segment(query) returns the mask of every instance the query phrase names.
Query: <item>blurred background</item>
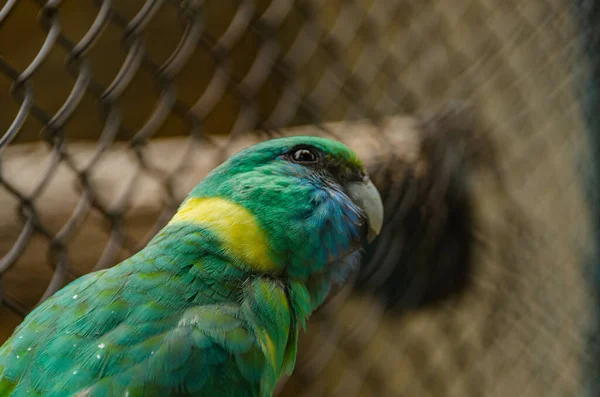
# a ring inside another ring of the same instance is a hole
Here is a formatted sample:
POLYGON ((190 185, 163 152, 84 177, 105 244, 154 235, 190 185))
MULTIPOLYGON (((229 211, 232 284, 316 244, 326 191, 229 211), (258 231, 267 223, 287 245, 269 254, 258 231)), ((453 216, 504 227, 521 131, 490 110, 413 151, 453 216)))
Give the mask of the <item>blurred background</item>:
POLYGON ((327 0, 145 0, 0 0, 0 344, 32 308, 77 276, 116 264, 138 250, 163 226, 192 187, 225 157, 250 144, 279 135, 304 134, 334 137, 352 146, 364 160, 385 201, 386 221, 382 235, 367 248, 362 266, 352 281, 314 315, 301 339, 297 369, 278 389, 279 396, 600 396, 600 253, 596 244, 600 225, 599 199, 600 97, 600 1, 590 0, 327 0))

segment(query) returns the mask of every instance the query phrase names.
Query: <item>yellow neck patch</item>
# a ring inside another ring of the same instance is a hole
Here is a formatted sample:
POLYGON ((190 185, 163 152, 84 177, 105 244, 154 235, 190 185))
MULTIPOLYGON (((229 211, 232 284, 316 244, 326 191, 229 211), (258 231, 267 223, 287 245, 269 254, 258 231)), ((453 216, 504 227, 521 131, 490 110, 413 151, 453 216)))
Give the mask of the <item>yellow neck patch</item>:
POLYGON ((280 268, 272 261, 267 235, 250 212, 241 206, 221 198, 192 198, 186 200, 182 206, 169 223, 186 222, 205 227, 218 236, 221 240, 229 255, 242 261, 254 270, 274 272, 280 268))

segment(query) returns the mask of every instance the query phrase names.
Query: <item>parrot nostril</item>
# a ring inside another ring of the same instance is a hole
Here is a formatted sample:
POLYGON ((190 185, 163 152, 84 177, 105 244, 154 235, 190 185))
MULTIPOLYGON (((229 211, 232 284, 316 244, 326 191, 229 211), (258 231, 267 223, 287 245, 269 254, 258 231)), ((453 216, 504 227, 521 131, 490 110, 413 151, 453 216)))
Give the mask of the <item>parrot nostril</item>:
POLYGON ((352 173, 349 179, 347 180, 350 182, 365 182, 369 180, 369 178, 365 171, 364 170, 360 170, 357 172, 352 173))

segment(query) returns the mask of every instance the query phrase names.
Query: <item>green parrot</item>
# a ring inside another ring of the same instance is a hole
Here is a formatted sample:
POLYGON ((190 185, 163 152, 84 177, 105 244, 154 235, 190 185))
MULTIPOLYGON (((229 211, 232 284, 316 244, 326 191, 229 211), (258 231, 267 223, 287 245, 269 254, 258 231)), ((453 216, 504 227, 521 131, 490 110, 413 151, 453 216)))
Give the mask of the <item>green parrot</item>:
POLYGON ((362 244, 373 239, 382 229, 383 207, 380 196, 355 153, 339 142, 319 137, 289 137, 269 140, 242 150, 214 170, 192 190, 169 223, 139 252, 116 266, 83 276, 56 293, 30 313, 0 349, 0 396, 90 396, 97 397, 120 396, 272 396, 279 376, 290 374, 294 368, 299 330, 313 311, 323 303, 332 286, 343 282, 359 262, 362 244))

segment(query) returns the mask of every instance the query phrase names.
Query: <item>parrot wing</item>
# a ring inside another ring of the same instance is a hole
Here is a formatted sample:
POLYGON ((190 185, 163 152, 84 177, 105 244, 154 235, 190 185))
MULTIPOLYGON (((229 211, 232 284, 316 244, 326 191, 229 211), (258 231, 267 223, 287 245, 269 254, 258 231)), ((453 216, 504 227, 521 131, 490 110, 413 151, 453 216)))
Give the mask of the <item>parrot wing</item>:
MULTIPOLYGON (((176 288, 161 291, 162 295, 174 294, 158 303, 151 295, 152 290, 125 288, 127 284, 140 285, 139 278, 159 278, 159 273, 152 275, 132 272, 126 276, 138 278, 134 284, 123 278, 126 267, 109 269, 87 275, 75 281, 35 309, 17 329, 14 334, 0 349, 0 396, 11 396, 176 396, 209 395, 232 396, 259 396, 264 382, 265 355, 251 330, 240 305, 231 303, 204 303, 186 307, 177 302, 185 301, 176 288)), ((219 296, 218 288, 205 281, 201 300, 205 302, 216 301, 206 296, 219 296)), ((165 275, 167 285, 177 285, 172 275, 165 275)))

